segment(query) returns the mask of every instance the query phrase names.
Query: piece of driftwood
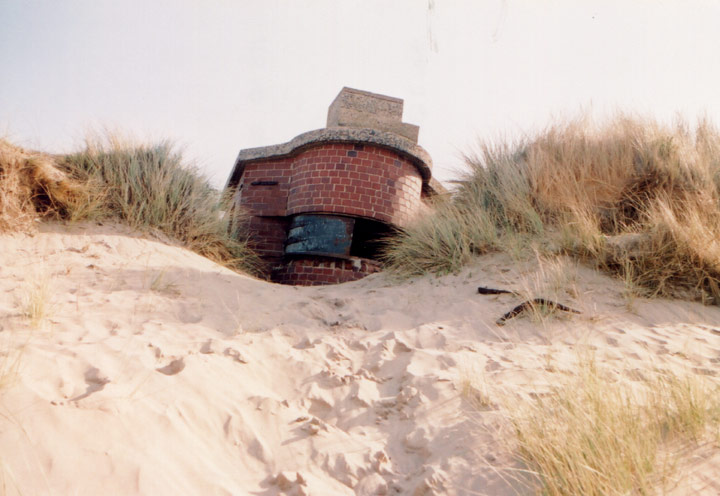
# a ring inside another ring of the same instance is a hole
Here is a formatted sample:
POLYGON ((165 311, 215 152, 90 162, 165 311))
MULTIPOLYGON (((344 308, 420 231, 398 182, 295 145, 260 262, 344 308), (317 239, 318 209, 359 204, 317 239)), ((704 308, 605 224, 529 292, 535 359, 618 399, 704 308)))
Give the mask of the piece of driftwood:
MULTIPOLYGON (((535 307, 541 306, 546 308, 551 311, 558 310, 573 313, 580 314, 581 312, 568 307, 559 303, 543 298, 536 298, 524 302, 517 306, 497 320, 496 324, 500 326, 504 325, 506 321, 515 317, 526 311, 531 310, 535 307)), ((489 288, 480 286, 478 289, 479 294, 487 295, 508 294, 519 296, 519 293, 509 290, 489 288)))
POLYGON ((478 293, 480 294, 487 295, 506 294, 510 294, 517 295, 518 293, 509 290, 489 288, 485 287, 478 287, 478 293))
POLYGON ((558 310, 573 313, 580 314, 581 312, 556 302, 542 298, 534 298, 536 299, 526 301, 515 307, 496 321, 496 324, 500 326, 504 325, 506 321, 534 308, 539 306, 544 307, 551 311, 555 311, 558 310))

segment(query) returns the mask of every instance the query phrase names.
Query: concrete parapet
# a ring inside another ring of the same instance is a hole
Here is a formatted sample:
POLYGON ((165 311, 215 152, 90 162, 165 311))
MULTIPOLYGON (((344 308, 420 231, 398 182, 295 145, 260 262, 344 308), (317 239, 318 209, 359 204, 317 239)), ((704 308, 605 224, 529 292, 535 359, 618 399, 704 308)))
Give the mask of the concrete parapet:
POLYGON ((342 127, 361 128, 367 128, 394 133, 408 139, 414 143, 418 142, 419 126, 402 122, 403 104, 402 99, 387 96, 345 87, 340 92, 330 106, 328 111, 327 128, 342 127))

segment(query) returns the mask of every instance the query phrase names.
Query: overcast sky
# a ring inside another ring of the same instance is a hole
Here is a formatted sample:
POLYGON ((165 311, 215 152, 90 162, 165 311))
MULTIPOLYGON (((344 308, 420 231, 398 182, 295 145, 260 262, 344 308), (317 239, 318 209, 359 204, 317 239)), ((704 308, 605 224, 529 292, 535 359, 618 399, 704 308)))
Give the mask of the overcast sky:
POLYGON ((0 134, 23 146, 61 153, 79 147, 88 128, 109 127, 146 139, 170 138, 182 146, 218 187, 224 184, 239 149, 282 143, 303 132, 324 127, 328 106, 344 85, 405 99, 404 121, 421 126, 419 142, 433 157, 436 177, 446 181, 461 163, 460 155, 479 139, 513 138, 584 110, 603 115, 618 109, 670 120, 678 111, 691 119, 702 113, 720 124, 720 1, 613 0, 226 0, 0 0, 0 134))

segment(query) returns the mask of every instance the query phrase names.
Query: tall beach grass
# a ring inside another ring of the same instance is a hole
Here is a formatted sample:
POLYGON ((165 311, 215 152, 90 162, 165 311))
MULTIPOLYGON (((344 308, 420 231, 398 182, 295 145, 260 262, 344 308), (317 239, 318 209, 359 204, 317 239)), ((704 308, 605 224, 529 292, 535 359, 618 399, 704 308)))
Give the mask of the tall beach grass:
POLYGON ((390 267, 405 275, 454 271, 471 261, 474 255, 491 251, 557 253, 571 254, 619 276, 648 295, 682 296, 720 304, 720 133, 709 121, 700 120, 693 128, 682 122, 669 126, 648 120, 619 116, 600 125, 583 118, 549 127, 535 137, 512 143, 486 144, 465 158, 467 169, 451 199, 437 203, 434 214, 425 217, 388 242, 385 257, 390 267))
POLYGON ((87 139, 84 149, 77 153, 65 156, 59 163, 73 176, 81 180, 94 191, 93 197, 102 199, 96 207, 85 211, 76 209, 68 213, 72 217, 116 218, 136 228, 157 230, 181 242, 189 248, 209 258, 248 270, 253 267, 254 258, 241 234, 230 230, 230 218, 224 215, 230 208, 230 199, 222 197, 196 168, 186 162, 182 154, 168 140, 152 144, 139 143, 129 139, 110 134, 103 137, 96 136, 87 139))
POLYGON ((27 150, 15 145, 4 139, 0 139, 0 232, 25 229, 30 226, 41 216, 50 215, 71 204, 82 187, 69 179, 57 166, 54 159, 50 155, 27 150))
POLYGON ((5 141, 0 142, 0 229, 10 230, 29 225, 39 218, 58 218, 71 221, 94 220, 115 220, 141 230, 162 233, 204 256, 238 269, 253 271, 257 265, 257 258, 248 247, 242 232, 231 228, 230 216, 223 214, 231 209, 230 200, 211 187, 207 179, 168 141, 147 144, 109 133, 87 137, 84 148, 75 153, 58 156, 26 151, 5 141))
POLYGON ((660 494, 671 489, 682 476, 682 463, 688 459, 682 456, 707 443, 716 445, 720 418, 720 389, 714 380, 690 373, 650 372, 646 380, 633 386, 622 380, 610 380, 611 371, 601 369, 592 359, 579 362, 576 376, 553 387, 549 393, 536 399, 525 398, 506 402, 507 414, 516 434, 515 450, 531 472, 535 474, 544 494, 555 496, 588 495, 660 494))

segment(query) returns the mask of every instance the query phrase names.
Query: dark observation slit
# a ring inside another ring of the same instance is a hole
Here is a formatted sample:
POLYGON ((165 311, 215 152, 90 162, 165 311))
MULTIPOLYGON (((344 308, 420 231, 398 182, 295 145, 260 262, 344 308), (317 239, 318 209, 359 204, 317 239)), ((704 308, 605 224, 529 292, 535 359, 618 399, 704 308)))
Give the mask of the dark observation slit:
POLYGON ((356 218, 350 252, 351 256, 375 260, 379 259, 385 239, 394 233, 395 229, 389 225, 378 221, 361 218, 356 218))
POLYGON ((338 257, 340 258, 355 257, 377 260, 380 255, 384 239, 395 231, 390 225, 374 220, 344 216, 317 214, 302 214, 294 217, 291 222, 285 247, 285 255, 312 255, 338 257))

